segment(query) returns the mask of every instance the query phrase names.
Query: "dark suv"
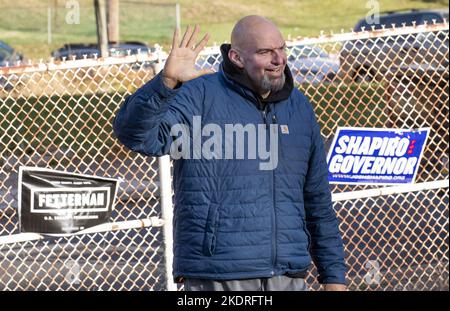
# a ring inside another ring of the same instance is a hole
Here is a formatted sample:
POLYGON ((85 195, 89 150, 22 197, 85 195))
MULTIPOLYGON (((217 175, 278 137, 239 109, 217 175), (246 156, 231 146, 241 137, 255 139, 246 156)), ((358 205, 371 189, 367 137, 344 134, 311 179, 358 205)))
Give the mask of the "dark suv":
MULTIPOLYGON (((444 31, 382 37, 354 40, 349 41, 344 44, 340 52, 340 75, 347 82, 357 82, 379 80, 408 73, 413 71, 422 70, 427 72, 432 71, 446 71, 448 64, 448 31, 444 31)), ((442 23, 448 18, 448 9, 441 10, 413 10, 405 12, 391 12, 380 16, 378 24, 368 24, 365 19, 360 20, 354 28, 355 32, 371 30, 373 25, 375 30, 381 29, 384 24, 386 29, 391 28, 393 23, 397 27, 427 24, 442 23)))

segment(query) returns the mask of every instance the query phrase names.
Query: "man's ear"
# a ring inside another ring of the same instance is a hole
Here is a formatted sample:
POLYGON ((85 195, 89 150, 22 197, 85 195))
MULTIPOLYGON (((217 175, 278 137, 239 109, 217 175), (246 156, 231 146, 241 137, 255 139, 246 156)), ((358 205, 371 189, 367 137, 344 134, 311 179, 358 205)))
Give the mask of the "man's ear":
POLYGON ((228 53, 228 56, 232 63, 233 63, 241 69, 245 68, 244 67, 244 64, 241 57, 240 56, 236 50, 232 49, 230 49, 228 53))

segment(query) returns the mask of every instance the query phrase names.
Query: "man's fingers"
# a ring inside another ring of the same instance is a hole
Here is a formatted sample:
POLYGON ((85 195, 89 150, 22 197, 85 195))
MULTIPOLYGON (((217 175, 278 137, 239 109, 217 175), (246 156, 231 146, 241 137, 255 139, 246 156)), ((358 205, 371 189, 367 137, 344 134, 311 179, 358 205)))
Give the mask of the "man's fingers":
POLYGON ((188 25, 185 33, 182 40, 181 44, 178 46, 181 48, 187 47, 187 42, 188 44, 190 37, 191 39, 192 31, 192 27, 189 25, 188 25))
POLYGON ((199 31, 199 26, 197 25, 195 25, 194 31, 189 40, 187 44, 188 49, 189 48, 192 48, 194 46, 196 38, 197 38, 197 35, 199 31))
POLYGON ((210 36, 207 32, 204 37, 202 39, 198 44, 195 49, 195 51, 198 55, 201 52, 206 45, 209 39, 210 36))
POLYGON ((178 27, 176 27, 174 32, 172 45, 172 49, 176 49, 178 47, 179 35, 179 31, 178 27))

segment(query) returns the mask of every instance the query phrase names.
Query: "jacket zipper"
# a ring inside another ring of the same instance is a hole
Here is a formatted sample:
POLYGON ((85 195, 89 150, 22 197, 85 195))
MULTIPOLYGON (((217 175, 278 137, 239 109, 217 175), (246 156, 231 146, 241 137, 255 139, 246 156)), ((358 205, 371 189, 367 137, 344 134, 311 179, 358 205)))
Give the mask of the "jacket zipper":
POLYGON ((263 122, 264 124, 265 129, 267 129, 267 108, 266 110, 267 104, 262 111, 263 122))
MULTIPOLYGON (((275 200, 275 182, 274 169, 272 169, 272 177, 271 175, 272 183, 271 189, 272 193, 272 225, 273 229, 272 236, 272 263, 273 269, 277 268, 276 267, 277 248, 276 241, 277 228, 276 223, 275 200)), ((265 104, 262 110, 262 116, 267 135, 270 140, 270 126, 268 126, 267 122, 268 110, 270 104, 265 104)), ((272 119, 272 124, 276 124, 276 117, 274 112, 272 119)), ((261 108, 261 103, 258 98, 258 100, 261 108)), ((274 275, 274 270, 272 270, 272 275, 274 275)), ((269 147, 271 142, 269 140, 269 147)))
MULTIPOLYGON (((275 191, 275 169, 276 168, 272 169, 272 190, 273 210, 273 225, 274 231, 273 235, 274 243, 273 267, 276 268, 277 248, 276 238, 277 230, 276 212, 275 208, 276 204, 275 191)), ((277 127, 277 123, 275 111, 274 107, 273 106, 272 124, 276 125, 277 127)), ((270 133, 269 136, 270 138, 270 133)), ((278 141, 278 136, 277 139, 278 141)))

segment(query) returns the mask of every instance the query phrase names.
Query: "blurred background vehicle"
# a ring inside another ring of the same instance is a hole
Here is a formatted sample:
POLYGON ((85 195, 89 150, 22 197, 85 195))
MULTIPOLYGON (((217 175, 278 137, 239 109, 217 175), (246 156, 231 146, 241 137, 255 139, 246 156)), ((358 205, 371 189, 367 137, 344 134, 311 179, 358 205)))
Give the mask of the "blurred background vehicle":
POLYGON ((15 51, 16 50, 5 42, 0 40, 0 67, 6 66, 7 64, 12 65, 16 62, 19 61, 23 61, 24 57, 23 55, 15 51))
MULTIPOLYGON (((384 78, 397 77, 419 69, 426 72, 439 71, 445 71, 448 66, 448 37, 441 33, 440 37, 433 32, 416 34, 412 34, 393 37, 384 37, 363 39, 347 41, 343 46, 340 52, 340 73, 346 82, 362 82, 379 81, 384 78)), ((443 23, 444 19, 448 19, 448 9, 432 10, 414 10, 399 12, 389 12, 379 16, 379 23, 369 24, 365 18, 360 20, 354 28, 355 32, 365 31, 373 29, 377 30, 382 29, 384 24, 386 29, 392 28, 393 23, 397 27, 438 23, 443 23)))
MULTIPOLYGON (((22 62, 24 60, 24 56, 20 53, 19 53, 12 47, 5 42, 0 39, 0 67, 11 66, 15 66, 18 62, 22 62)), ((7 91, 11 91, 13 88, 12 82, 17 80, 17 76, 14 74, 10 75, 7 77, 0 73, 0 89, 7 91)))
POLYGON ((290 66, 295 82, 299 84, 306 83, 310 83, 331 82, 337 75, 339 68, 339 59, 330 55, 324 50, 317 46, 299 45, 291 48, 288 58, 288 65, 290 66))
MULTIPOLYGON (((95 55, 100 56, 100 51, 97 44, 73 43, 68 43, 62 47, 57 50, 52 51, 51 55, 57 60, 62 60, 64 57, 68 60, 72 60, 73 56, 76 59, 83 59, 85 54, 87 58, 94 58, 95 55)), ((136 41, 128 41, 130 42, 116 43, 112 43, 108 44, 108 49, 110 56, 124 56, 128 54, 128 51, 130 51, 130 55, 142 54, 146 54, 157 51, 155 47, 150 47, 144 43, 136 41)))

